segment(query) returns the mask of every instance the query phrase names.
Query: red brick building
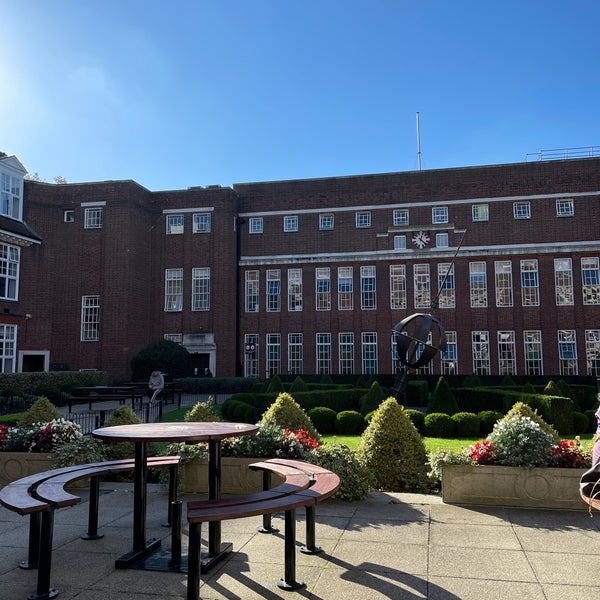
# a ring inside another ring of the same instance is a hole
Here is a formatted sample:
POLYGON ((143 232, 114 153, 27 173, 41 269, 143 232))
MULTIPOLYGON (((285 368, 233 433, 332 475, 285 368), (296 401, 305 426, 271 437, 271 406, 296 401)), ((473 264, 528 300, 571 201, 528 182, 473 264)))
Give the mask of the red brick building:
POLYGON ((2 218, 31 232, 26 247, 4 234, 1 248, 20 247, 17 298, 0 297, 5 320, 14 315, 31 315, 16 324, 12 341, 4 338, 4 371, 58 368, 107 370, 113 377, 128 377, 130 359, 152 340, 171 338, 188 348, 200 373, 207 366, 217 375, 268 375, 274 373, 393 373, 395 368, 392 328, 407 315, 434 311, 447 332, 448 348, 426 368, 431 373, 600 376, 600 202, 600 158, 587 158, 346 177, 243 184, 152 193, 132 181, 62 184, 25 182, 21 217, 2 218))

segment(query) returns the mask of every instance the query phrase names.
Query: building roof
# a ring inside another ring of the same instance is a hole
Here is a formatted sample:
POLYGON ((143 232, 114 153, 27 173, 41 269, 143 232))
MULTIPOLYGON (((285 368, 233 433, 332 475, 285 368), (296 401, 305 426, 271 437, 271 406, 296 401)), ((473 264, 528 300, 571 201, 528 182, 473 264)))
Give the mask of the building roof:
POLYGON ((2 215, 0 215, 0 239, 22 246, 28 246, 32 244, 39 244, 42 240, 41 236, 25 223, 2 215))

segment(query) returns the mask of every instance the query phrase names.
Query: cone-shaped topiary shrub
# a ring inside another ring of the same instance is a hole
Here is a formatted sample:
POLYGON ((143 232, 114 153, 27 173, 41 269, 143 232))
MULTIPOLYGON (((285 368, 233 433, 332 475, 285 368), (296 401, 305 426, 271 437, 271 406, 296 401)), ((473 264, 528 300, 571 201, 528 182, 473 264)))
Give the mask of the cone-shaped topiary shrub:
POLYGON ((185 414, 184 420, 190 422, 208 422, 219 421, 221 420, 209 402, 199 402, 193 406, 192 409, 185 414))
POLYGON ((297 376, 292 383, 290 387, 290 393, 292 394, 296 392, 303 392, 309 390, 308 386, 304 380, 299 376, 297 376))
POLYGON ((48 398, 44 396, 40 396, 34 403, 25 413, 19 421, 19 426, 29 426, 35 423, 47 423, 56 419, 60 419, 61 415, 57 408, 52 404, 48 398))
POLYGON ((386 490, 398 492, 406 491, 421 492, 428 490, 427 459, 425 447, 417 430, 395 398, 390 397, 384 401, 376 411, 362 437, 357 456, 360 462, 374 474, 376 487, 386 490))
POLYGON ((513 406, 501 420, 506 421, 516 417, 528 417, 533 421, 538 424, 543 431, 551 436, 556 443, 560 442, 561 438, 557 431, 540 416, 537 412, 528 405, 522 402, 516 402, 513 406))
POLYGON ((386 399, 386 395, 385 393, 377 381, 374 381, 367 393, 361 397, 359 402, 360 408, 360 413, 364 416, 378 408, 382 401, 386 399))
POLYGON ((460 411, 453 393, 449 385, 442 375, 438 380, 435 388, 431 395, 427 409, 427 413, 444 413, 450 416, 460 411))
POLYGON ((279 376, 275 375, 268 380, 268 384, 266 390, 267 393, 277 393, 284 392, 284 386, 279 376))
POLYGON ((310 436, 316 439, 320 439, 319 435, 314 425, 305 411, 293 398, 290 394, 284 392, 279 394, 276 400, 265 412, 262 416, 260 423, 276 425, 284 429, 288 428, 293 431, 306 430, 310 436))

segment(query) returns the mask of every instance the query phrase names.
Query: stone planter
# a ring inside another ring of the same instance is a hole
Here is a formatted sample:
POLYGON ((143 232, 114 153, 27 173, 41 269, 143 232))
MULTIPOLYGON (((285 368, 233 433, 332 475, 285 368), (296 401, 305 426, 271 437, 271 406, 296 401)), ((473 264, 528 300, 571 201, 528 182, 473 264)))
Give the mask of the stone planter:
MULTIPOLYGON (((221 458, 221 494, 240 494, 260 491, 262 487, 262 472, 253 471, 247 466, 262 459, 246 458, 225 457, 221 458)), ((182 487, 184 492, 195 493, 208 493, 208 459, 196 459, 184 465, 182 479, 182 487)))
POLYGON ((535 468, 531 469, 515 467, 480 465, 443 465, 442 470, 442 500, 447 503, 562 509, 585 509, 586 505, 579 496, 579 481, 585 469, 553 468, 535 468))
POLYGON ((3 486, 17 479, 53 468, 50 454, 42 453, 10 452, 0 452, 0 486, 3 486))

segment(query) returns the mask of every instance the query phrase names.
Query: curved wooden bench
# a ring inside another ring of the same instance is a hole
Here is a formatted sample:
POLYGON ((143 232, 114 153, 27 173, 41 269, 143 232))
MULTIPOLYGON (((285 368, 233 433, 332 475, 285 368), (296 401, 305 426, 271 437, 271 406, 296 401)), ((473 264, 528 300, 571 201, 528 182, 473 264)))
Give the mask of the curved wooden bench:
MULTIPOLYGON (((268 465, 271 469, 275 466, 285 466, 299 470, 305 473, 311 479, 311 487, 305 492, 315 498, 315 504, 330 497, 339 489, 340 483, 339 476, 323 467, 302 461, 291 459, 274 458, 263 462, 250 465, 251 468, 265 468, 261 465, 268 465)), ((300 547, 300 551, 306 554, 313 554, 321 552, 322 548, 316 545, 316 528, 315 523, 316 505, 306 505, 306 541, 305 545, 300 547)), ((268 531, 263 522, 263 531, 268 531)), ((268 517, 270 523, 270 514, 268 517)))
POLYGON ((266 488, 261 492, 216 500, 188 502, 187 518, 189 525, 187 600, 199 600, 200 575, 202 570, 201 557, 201 524, 260 515, 269 515, 283 510, 285 527, 284 544, 284 577, 277 583, 280 588, 288 590, 301 588, 304 583, 296 581, 295 571, 296 559, 295 553, 296 543, 295 510, 300 507, 306 507, 307 511, 312 508, 312 545, 314 549, 314 507, 320 499, 335 492, 339 486, 339 477, 328 470, 300 461, 280 461, 276 458, 251 464, 250 468, 283 477, 285 481, 272 488, 267 477, 262 480, 266 488), (320 478, 324 479, 319 487, 320 478))
MULTIPOLYGON (((134 459, 126 459, 78 465, 55 469, 31 475, 12 482, 0 490, 0 503, 9 509, 23 515, 30 514, 30 522, 28 560, 21 563, 20 567, 29 569, 38 568, 36 593, 29 596, 33 598, 53 598, 58 595, 58 591, 50 587, 50 581, 54 520, 54 509, 74 505, 80 502, 81 498, 70 493, 63 488, 68 485, 82 479, 90 478, 90 492, 88 526, 87 534, 80 536, 84 539, 98 539, 103 536, 97 533, 100 476, 134 469, 134 459)), ((169 467, 171 471, 169 487, 169 525, 171 517, 171 507, 176 498, 177 482, 177 468, 180 460, 179 456, 148 457, 148 467, 169 467)))

